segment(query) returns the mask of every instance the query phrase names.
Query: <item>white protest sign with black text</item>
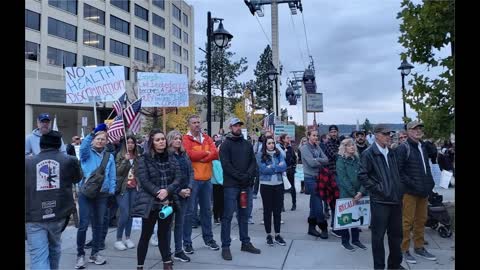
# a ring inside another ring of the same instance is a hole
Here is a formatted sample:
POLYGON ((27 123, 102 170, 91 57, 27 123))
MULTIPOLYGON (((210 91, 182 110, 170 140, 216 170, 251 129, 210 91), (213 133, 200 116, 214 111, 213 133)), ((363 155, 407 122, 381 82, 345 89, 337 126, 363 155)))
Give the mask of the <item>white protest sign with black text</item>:
POLYGON ((70 104, 87 103, 91 103, 93 98, 97 101, 101 101, 101 102, 118 100, 121 95, 125 92, 125 81, 124 66, 100 66, 96 67, 65 67, 66 91, 66 103, 70 104))
POLYGON ((370 211, 370 198, 367 196, 362 198, 355 203, 352 198, 337 199, 335 208, 334 229, 336 230, 340 229, 344 229, 356 227, 362 227, 370 225, 371 212, 370 211))

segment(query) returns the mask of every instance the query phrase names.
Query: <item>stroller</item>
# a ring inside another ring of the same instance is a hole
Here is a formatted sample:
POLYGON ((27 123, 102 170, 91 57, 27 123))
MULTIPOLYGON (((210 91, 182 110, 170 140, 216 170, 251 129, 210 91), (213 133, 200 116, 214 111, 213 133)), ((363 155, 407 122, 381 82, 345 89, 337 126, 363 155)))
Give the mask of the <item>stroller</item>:
POLYGON ((443 203, 443 196, 435 192, 431 192, 433 193, 429 196, 428 217, 425 226, 433 229, 438 231, 439 235, 443 238, 448 238, 452 236, 451 224, 451 220, 447 209, 443 203))

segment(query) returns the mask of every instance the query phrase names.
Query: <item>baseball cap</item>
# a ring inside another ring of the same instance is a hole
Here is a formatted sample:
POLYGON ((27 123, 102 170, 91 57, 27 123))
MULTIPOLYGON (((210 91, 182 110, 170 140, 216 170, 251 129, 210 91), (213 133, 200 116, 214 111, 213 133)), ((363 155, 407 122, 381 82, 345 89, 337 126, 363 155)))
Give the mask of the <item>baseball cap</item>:
POLYGON ((329 131, 335 130, 338 131, 339 130, 337 126, 335 125, 330 125, 329 127, 329 131))
POLYGON ((233 117, 235 118, 230 119, 229 124, 229 126, 234 126, 232 125, 239 124, 244 125, 244 124, 239 118, 233 117))
POLYGON ((395 132, 388 126, 390 125, 384 124, 377 124, 374 129, 374 133, 388 133, 395 132))
POLYGON ((424 124, 418 121, 413 121, 407 124, 407 129, 413 129, 419 126, 424 127, 424 124))
POLYGON ((38 120, 41 121, 47 120, 50 121, 51 119, 50 120, 50 115, 47 113, 43 113, 38 116, 38 120))

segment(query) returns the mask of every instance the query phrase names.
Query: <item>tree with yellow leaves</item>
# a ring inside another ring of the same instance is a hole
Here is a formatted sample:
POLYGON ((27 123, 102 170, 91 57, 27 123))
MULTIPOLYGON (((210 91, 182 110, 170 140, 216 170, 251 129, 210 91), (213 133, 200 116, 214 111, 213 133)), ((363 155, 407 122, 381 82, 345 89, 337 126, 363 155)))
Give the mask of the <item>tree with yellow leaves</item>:
POLYGON ((196 104, 192 101, 190 101, 189 106, 190 107, 184 107, 178 108, 178 112, 176 114, 171 112, 168 116, 167 123, 167 130, 171 130, 175 129, 181 132, 183 134, 187 134, 188 130, 187 118, 190 116, 198 113, 196 106, 196 104))

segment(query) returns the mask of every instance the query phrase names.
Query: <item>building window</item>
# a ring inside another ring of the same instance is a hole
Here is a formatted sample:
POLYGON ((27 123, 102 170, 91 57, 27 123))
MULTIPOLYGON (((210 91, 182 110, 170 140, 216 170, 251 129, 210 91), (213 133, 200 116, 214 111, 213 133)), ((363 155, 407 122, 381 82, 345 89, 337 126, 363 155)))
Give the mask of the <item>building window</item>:
POLYGON ((25 9, 25 26, 28 28, 40 31, 40 14, 29 10, 27 9, 25 9))
POLYGON ((188 27, 189 23, 188 22, 188 15, 187 15, 184 13, 182 13, 182 21, 184 25, 184 26, 188 27))
POLYGON ((77 13, 77 0, 49 0, 48 3, 51 6, 53 6, 71 13, 76 15, 77 13))
POLYGON ((173 4, 172 5, 172 16, 178 20, 179 21, 181 21, 181 11, 178 7, 173 4))
MULTIPOLYGON (((124 65, 124 68, 125 80, 130 80, 130 69, 129 67, 125 67, 124 65)), ((110 66, 119 66, 121 65, 117 64, 110 62, 110 66)))
POLYGON ((110 2, 112 5, 117 7, 127 12, 130 12, 130 1, 128 0, 111 0, 110 2))
POLYGON ((154 13, 152 13, 153 19, 153 25, 154 25, 162 29, 165 29, 165 19, 162 17, 154 13))
POLYGON ((176 57, 177 56, 181 57, 182 50, 181 46, 174 42, 172 42, 172 47, 173 53, 176 57))
POLYGON ((77 41, 77 27, 73 25, 57 20, 53 18, 49 17, 48 20, 48 34, 67 39, 73 41, 77 41))
POLYGON ((83 44, 89 46, 97 48, 104 50, 105 48, 105 37, 99 34, 93 32, 87 31, 89 30, 84 30, 83 33, 83 44))
POLYGON ((140 62, 148 63, 148 51, 143 50, 138 48, 135 48, 135 60, 142 61, 140 62))
POLYGON ((84 18, 87 20, 100 24, 105 25, 105 12, 101 10, 91 6, 85 3, 84 6, 84 18))
POLYGON ((121 32, 129 35, 130 33, 129 23, 128 22, 121 19, 112 15, 110 15, 110 21, 111 29, 114 29, 121 32))
POLYGON ((183 51, 183 59, 188 61, 189 59, 188 50, 184 48, 183 51))
POLYGON ((53 65, 59 66, 63 68, 68 67, 72 67, 76 66, 76 54, 59 49, 51 47, 47 47, 47 58, 48 64, 53 65))
POLYGON ((163 10, 165 9, 165 1, 163 0, 154 0, 152 1, 153 5, 154 5, 163 10))
POLYGON ((183 32, 183 42, 184 42, 188 44, 189 41, 187 40, 189 40, 188 35, 186 32, 183 32))
POLYGON ((189 68, 187 66, 183 66, 183 74, 184 74, 188 75, 186 76, 189 77, 189 68))
POLYGON ((36 61, 39 61, 40 55, 40 44, 28 41, 25 41, 25 59, 36 61))
POLYGON ((136 4, 135 5, 135 15, 140 18, 146 21, 148 21, 148 10, 136 4))
POLYGON ((181 74, 182 72, 182 65, 179 63, 175 61, 172 61, 174 66, 174 69, 175 73, 181 74))
POLYGON ((135 25, 135 37, 138 39, 142 40, 146 42, 148 42, 148 31, 142 28, 135 25))
POLYGON ((111 39, 110 40, 110 52, 116 54, 123 56, 128 57, 130 56, 129 51, 130 53, 130 45, 111 39))
POLYGON ((174 36, 181 40, 182 32, 182 31, 179 27, 174 24, 172 24, 172 31, 174 36))
POLYGON ((91 66, 104 66, 104 63, 106 63, 102 60, 86 56, 83 56, 83 65, 84 67, 91 66))
POLYGON ((165 67, 165 57, 153 53, 153 65, 159 68, 161 72, 165 67))
POLYGON ((153 45, 160 48, 165 49, 165 38, 161 36, 154 33, 153 34, 153 45))

